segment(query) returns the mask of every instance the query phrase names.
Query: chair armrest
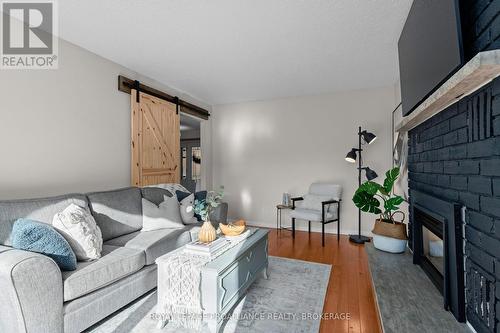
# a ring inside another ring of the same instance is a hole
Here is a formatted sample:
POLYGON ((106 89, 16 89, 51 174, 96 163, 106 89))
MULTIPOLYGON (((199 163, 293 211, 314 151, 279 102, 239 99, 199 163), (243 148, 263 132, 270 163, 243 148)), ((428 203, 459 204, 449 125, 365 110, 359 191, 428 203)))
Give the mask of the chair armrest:
POLYGON ((322 204, 323 206, 334 203, 338 203, 342 200, 329 200, 327 201, 323 201, 322 204))
POLYGON ((304 198, 302 197, 293 197, 295 198, 291 198, 292 204, 292 209, 295 209, 295 202, 298 201, 304 200, 304 198))
POLYGON ((2 300, 0 304, 0 332, 11 333, 23 332, 28 333, 46 332, 63 333, 63 289, 61 271, 54 261, 49 257, 36 253, 13 249, 0 253, 0 288, 2 295, 2 300))
MULTIPOLYGON (((322 204, 322 210, 323 220, 324 218, 326 213, 325 212, 325 208, 330 209, 329 205, 337 203, 338 205, 338 212, 340 212, 340 203, 341 199, 337 200, 331 199, 333 200, 323 201, 322 204), (326 207, 327 206, 329 207, 326 207)), ((337 218, 339 218, 338 215, 337 218)))

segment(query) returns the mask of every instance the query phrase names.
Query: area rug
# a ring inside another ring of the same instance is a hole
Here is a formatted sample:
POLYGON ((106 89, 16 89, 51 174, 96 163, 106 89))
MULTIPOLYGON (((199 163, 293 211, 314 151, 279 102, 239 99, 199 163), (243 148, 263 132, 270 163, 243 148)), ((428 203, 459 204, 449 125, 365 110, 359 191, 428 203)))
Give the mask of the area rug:
MULTIPOLYGON (((331 265, 322 264, 290 259, 274 257, 269 257, 269 279, 258 278, 249 289, 246 295, 235 308, 231 317, 219 332, 230 333, 266 333, 270 332, 277 333, 305 332, 312 333, 319 331, 320 321, 331 269, 331 265)), ((142 333, 181 333, 208 332, 206 326, 200 331, 175 328, 168 325, 162 329, 156 328, 157 322, 151 318, 156 311, 157 294, 154 290, 116 313, 90 328, 87 332, 98 333, 123 333, 127 332, 142 333)))

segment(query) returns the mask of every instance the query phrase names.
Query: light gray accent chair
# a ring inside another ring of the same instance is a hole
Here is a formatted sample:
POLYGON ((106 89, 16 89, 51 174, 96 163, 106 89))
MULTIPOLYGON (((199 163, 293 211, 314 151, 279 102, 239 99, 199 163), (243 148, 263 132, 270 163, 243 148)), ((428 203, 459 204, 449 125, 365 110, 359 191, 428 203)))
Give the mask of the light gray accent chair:
POLYGON ((290 215, 292 219, 292 235, 295 239, 296 219, 308 221, 308 231, 311 232, 311 222, 320 222, 322 226, 322 246, 325 246, 325 225, 330 223, 337 222, 337 235, 340 236, 340 207, 342 191, 342 187, 337 184, 326 182, 317 182, 310 185, 309 190, 307 194, 320 197, 327 199, 319 203, 317 209, 311 209, 311 207, 303 207, 300 202, 304 200, 304 196, 296 197, 292 198, 292 211, 290 215))
MULTIPOLYGON (((132 188, 85 194, 71 194, 48 198, 24 200, 0 201, 0 287, 2 298, 0 305, 0 333, 17 333, 21 332, 36 333, 70 333, 83 331, 157 286, 157 271, 155 259, 195 239, 201 224, 187 225, 180 229, 165 229, 142 233, 142 197, 158 205, 163 199, 163 195, 173 196, 170 191, 160 188, 132 188), (93 215, 102 232, 104 241, 102 257, 96 261, 78 262, 76 271, 62 272, 52 259, 43 255, 11 248, 10 236, 13 224, 18 218, 28 218, 50 224, 54 215, 65 209, 71 202, 88 209, 93 215)), ((222 211, 219 217, 225 224, 227 218, 222 211)))

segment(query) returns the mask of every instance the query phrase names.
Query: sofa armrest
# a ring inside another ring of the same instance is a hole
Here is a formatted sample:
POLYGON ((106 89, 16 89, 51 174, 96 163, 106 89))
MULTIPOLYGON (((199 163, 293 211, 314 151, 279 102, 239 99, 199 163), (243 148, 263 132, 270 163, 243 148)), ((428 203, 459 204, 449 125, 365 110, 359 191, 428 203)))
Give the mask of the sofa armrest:
POLYGON ((48 332, 59 333, 63 332, 63 291, 61 271, 54 261, 48 257, 37 253, 13 249, 0 253, 0 287, 2 298, 0 305, 0 332, 11 333, 25 332, 30 333, 48 332))
POLYGON ((217 229, 220 223, 225 224, 227 223, 228 203, 224 202, 214 209, 210 215, 210 220, 215 228, 217 229))

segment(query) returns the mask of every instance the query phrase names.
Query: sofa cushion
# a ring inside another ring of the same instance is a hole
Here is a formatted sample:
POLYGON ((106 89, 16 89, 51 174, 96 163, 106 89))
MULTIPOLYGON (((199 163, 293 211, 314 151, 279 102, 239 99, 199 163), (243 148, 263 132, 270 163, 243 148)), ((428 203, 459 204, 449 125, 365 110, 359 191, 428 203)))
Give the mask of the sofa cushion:
POLYGON ((13 223, 20 218, 26 218, 49 224, 51 224, 54 215, 60 212, 72 203, 86 208, 88 205, 86 196, 81 194, 69 194, 67 195, 44 198, 34 199, 16 200, 0 201, 0 245, 12 246, 11 239, 11 235, 13 223))
MULTIPOLYGON (((309 221, 321 221, 322 217, 321 210, 314 210, 299 208, 297 208, 290 213, 290 217, 293 218, 309 221)), ((335 208, 333 211, 329 212, 325 216, 327 220, 330 220, 337 219, 337 211, 335 208)), ((333 203, 332 206, 334 205, 333 203)))
POLYGON ((0 245, 0 253, 8 251, 13 249, 13 248, 8 246, 4 246, 0 245))
POLYGON ((180 247, 192 241, 190 231, 192 227, 188 226, 182 229, 163 229, 152 231, 140 232, 136 232, 110 240, 105 243, 110 245, 119 246, 144 251, 146 258, 146 265, 154 264, 155 260, 159 257, 180 247))
POLYGON ((171 197, 173 197, 173 193, 167 190, 167 189, 152 187, 143 187, 145 188, 141 188, 142 199, 143 198, 153 203, 158 206, 164 201, 164 196, 171 197))
MULTIPOLYGON (((64 333, 91 332, 103 332, 100 328, 87 330, 86 329, 137 299, 152 289, 157 288, 157 269, 156 265, 150 265, 144 267, 137 272, 122 279, 110 285, 78 298, 69 302, 64 303, 63 311, 64 317, 64 333)), ((116 325, 114 330, 107 330, 109 333, 113 332, 116 333, 136 331, 130 326, 123 327, 118 321, 115 321, 116 325)), ((139 313, 133 313, 134 318, 142 318, 146 314, 141 311, 145 308, 138 308, 139 313)), ((160 330, 153 330, 159 333, 164 333, 160 330)), ((131 321, 124 321, 128 324, 131 321)), ((167 329, 163 332, 167 333, 167 329)))
POLYGON ((103 241, 114 238, 142 229, 142 202, 141 189, 132 187, 112 191, 89 193, 87 195, 91 212, 95 219, 97 224, 101 230, 103 241))
POLYGON ((141 269, 145 263, 145 256, 143 251, 121 247, 108 245, 104 245, 101 258, 97 260, 88 262, 79 262, 75 271, 67 272, 62 272, 64 295, 64 301, 72 300, 108 285, 141 269))
POLYGON ((141 230, 142 232, 164 229, 180 229, 184 228, 180 213, 179 204, 176 198, 164 196, 164 201, 158 206, 144 198, 142 198, 143 217, 143 226, 141 230))
POLYGON ((159 188, 164 189, 169 191, 170 193, 175 194, 177 190, 179 190, 185 192, 189 192, 185 187, 180 184, 176 183, 160 183, 162 184, 149 185, 144 188, 159 188))

